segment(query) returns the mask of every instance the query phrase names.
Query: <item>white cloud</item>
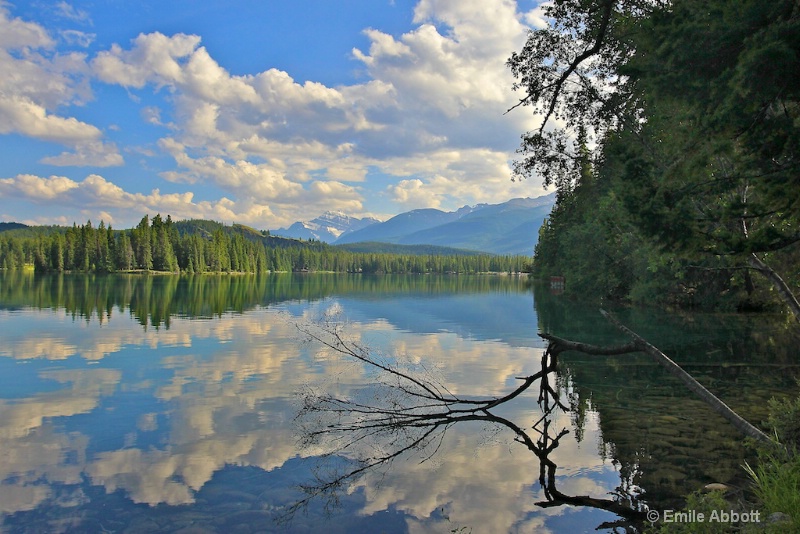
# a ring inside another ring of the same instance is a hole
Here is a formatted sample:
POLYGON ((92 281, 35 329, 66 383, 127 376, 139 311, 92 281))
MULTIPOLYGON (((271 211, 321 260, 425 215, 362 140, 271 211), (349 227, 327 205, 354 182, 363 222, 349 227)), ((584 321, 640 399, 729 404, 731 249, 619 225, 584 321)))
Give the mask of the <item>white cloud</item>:
POLYGON ((389 190, 392 194, 395 201, 410 209, 423 208, 438 208, 440 204, 439 198, 435 195, 429 194, 424 186, 425 184, 419 179, 412 179, 410 180, 403 180, 396 184, 389 187, 389 190))
POLYGON ((124 164, 123 158, 119 153, 114 143, 90 142, 78 144, 74 152, 64 152, 57 156, 43 157, 42 162, 52 165, 59 166, 87 166, 104 167, 119 166, 124 164))
POLYGON ((430 153, 425 160, 411 157, 403 158, 394 158, 386 162, 385 169, 395 176, 412 176, 416 178, 404 180, 387 187, 386 191, 393 200, 403 205, 404 209, 427 207, 446 209, 467 204, 488 203, 500 202, 512 197, 534 197, 547 193, 540 187, 530 183, 521 182, 511 183, 508 178, 511 172, 508 154, 487 149, 445 150, 430 153), (438 168, 439 172, 431 171, 438 168))
MULTIPOLYGON (((359 213, 363 208, 360 194, 349 185, 333 181, 312 181, 305 189, 299 185, 297 195, 302 201, 271 202, 250 198, 235 200, 223 197, 212 200, 197 200, 193 192, 163 193, 157 188, 147 193, 130 192, 94 173, 80 182, 61 176, 42 177, 25 174, 0 180, 0 199, 17 199, 18 203, 53 206, 58 216, 42 216, 21 221, 30 224, 67 224, 88 219, 113 223, 116 227, 131 227, 145 214, 169 214, 176 219, 203 218, 231 223, 237 222, 265 229, 291 224, 297 215, 298 209, 312 216, 330 209, 359 213), (63 214, 72 213, 72 219, 63 214)), ((242 169, 238 179, 248 179, 248 169, 242 169)), ((269 191, 269 184, 263 185, 269 191)), ((226 162, 218 162, 224 167, 226 162)))
POLYGON ((50 200, 58 197, 73 189, 79 187, 77 183, 65 177, 53 176, 49 178, 42 178, 34 175, 24 174, 14 178, 0 179, 0 196, 4 196, 20 197, 32 200, 50 200))
MULTIPOLYGON (((54 50, 55 42, 44 28, 36 24, 10 17, 4 5, 0 3, 0 70, 6 74, 0 78, 0 134, 16 133, 36 139, 58 143, 72 148, 74 152, 65 152, 60 155, 44 158, 44 162, 59 165, 87 165, 102 166, 119 165, 123 162, 114 143, 102 143, 103 134, 96 126, 69 116, 57 114, 56 109, 72 105, 81 105, 92 98, 85 53, 59 53, 54 50)), ((87 46, 94 36, 73 30, 62 32, 62 37, 72 43, 87 46)), ((82 13, 63 2, 56 7, 69 18, 85 20, 82 13)))
POLYGON ((89 175, 81 183, 62 176, 53 176, 45 178, 27 174, 0 180, 0 197, 14 198, 34 204, 44 204, 82 210, 81 213, 99 213, 102 209, 106 214, 113 213, 121 214, 131 210, 137 220, 142 214, 160 212, 184 215, 191 214, 197 205, 193 203, 193 192, 162 194, 156 188, 148 194, 126 192, 121 188, 98 175, 89 175))
POLYGON ((84 48, 89 47, 96 38, 96 34, 83 32, 78 30, 65 30, 60 32, 60 35, 65 42, 71 45, 79 46, 84 48))
POLYGON ((18 50, 28 48, 49 48, 53 46, 54 42, 46 30, 37 24, 23 21, 18 18, 9 18, 9 13, 4 3, 0 5, 0 49, 18 50))
POLYGON ((153 125, 160 126, 164 125, 161 119, 161 109, 156 106, 149 106, 142 108, 140 114, 143 120, 148 123, 153 125))
POLYGON ((451 28, 446 37, 464 48, 465 53, 460 54, 469 57, 484 57, 488 59, 505 58, 520 44, 519 37, 527 30, 519 21, 516 2, 512 0, 501 0, 490 2, 483 0, 461 0, 457 2, 449 0, 421 0, 415 8, 414 22, 420 23, 440 21, 451 28))
POLYGON ((183 66, 179 60, 184 59, 195 50, 200 41, 200 37, 192 35, 178 34, 171 38, 157 32, 150 34, 140 34, 134 41, 131 51, 123 51, 119 45, 113 45, 110 51, 99 53, 92 62, 92 66, 98 78, 105 82, 118 84, 125 87, 142 88, 148 83, 153 83, 159 87, 182 82, 184 77, 183 66))
POLYGON ((194 96, 220 105, 229 104, 240 105, 248 103, 257 103, 259 99, 249 77, 232 76, 226 71, 214 60, 210 56, 204 47, 200 47, 192 53, 185 67, 186 82, 194 96))
POLYGON ((302 189, 300 184, 286 180, 282 173, 266 165, 258 165, 245 160, 229 161, 221 157, 211 156, 192 158, 186 152, 186 147, 172 139, 162 139, 159 145, 173 156, 178 164, 188 172, 171 175, 172 179, 186 181, 192 183, 202 178, 212 178, 214 182, 222 187, 245 197, 249 196, 255 200, 264 201, 290 202, 298 200, 298 196, 302 189))
POLYGON ((74 21, 84 23, 91 24, 91 19, 88 13, 84 10, 76 8, 64 0, 56 4, 55 9, 59 16, 74 21))
MULTIPOLYGON (((462 116, 478 112, 495 123, 513 101, 513 95, 510 91, 511 77, 505 66, 505 61, 524 41, 526 28, 518 19, 514 3, 509 1, 489 2, 477 0, 458 2, 431 1, 423 0, 417 5, 414 21, 421 26, 401 36, 399 41, 389 36, 373 30, 366 34, 372 40, 369 55, 354 51, 356 57, 365 63, 372 78, 391 83, 398 90, 402 105, 405 109, 436 111, 444 116, 432 117, 437 121, 429 123, 430 127, 459 128, 462 116), (450 30, 443 34, 436 27, 437 22, 450 30), (394 50, 400 47, 405 51, 400 60, 394 50)), ((419 119, 427 119, 426 115, 419 115, 419 119)))
POLYGON ((24 97, 1 95, 0 100, 0 134, 17 133, 45 140, 68 143, 98 139, 101 135, 100 130, 93 126, 73 118, 65 118, 48 113, 44 107, 24 97))
POLYGON ((542 29, 548 26, 548 21, 544 15, 544 10, 546 6, 553 3, 549 1, 542 1, 533 9, 523 14, 523 18, 526 24, 532 28, 537 29, 542 29))
POLYGON ((79 103, 89 98, 91 93, 86 83, 79 79, 85 71, 84 56, 76 53, 63 55, 53 54, 54 42, 44 28, 35 24, 9 18, 7 10, 0 4, 0 70, 6 74, 0 78, 0 134, 18 133, 35 138, 67 144, 97 139, 101 136, 100 129, 74 118, 56 115, 52 110, 65 104, 79 103))
MULTIPOLYGON (((159 146, 174 158, 178 168, 160 175, 171 182, 210 183, 238 198, 274 204, 292 202, 306 204, 316 189, 300 185, 308 181, 343 183, 363 181, 370 167, 406 180, 392 188, 396 197, 411 205, 425 200, 428 205, 444 205, 476 199, 501 201, 507 199, 511 171, 508 163, 517 147, 519 134, 532 126, 529 116, 503 114, 515 101, 505 61, 524 41, 526 28, 514 2, 452 2, 421 0, 415 11, 416 28, 396 38, 375 29, 364 30, 371 43, 368 52, 353 50, 354 58, 364 65, 371 79, 364 83, 333 87, 314 82, 297 83, 288 73, 273 68, 253 75, 233 76, 212 58, 197 35, 140 34, 127 49, 117 45, 97 55, 91 65, 99 79, 130 88, 169 88, 174 106, 173 137, 162 139, 159 146), (437 179, 462 185, 441 193, 430 186, 437 179), (464 160, 440 167, 443 153, 455 154, 464 160), (477 188, 477 183, 501 182, 504 187, 477 188), (397 169, 414 166, 414 173, 404 174, 397 169), (476 164, 482 157, 490 163, 476 164)), ((348 201, 336 209, 362 204, 351 188, 348 201)), ((149 111, 147 121, 160 124, 160 115, 149 111)))

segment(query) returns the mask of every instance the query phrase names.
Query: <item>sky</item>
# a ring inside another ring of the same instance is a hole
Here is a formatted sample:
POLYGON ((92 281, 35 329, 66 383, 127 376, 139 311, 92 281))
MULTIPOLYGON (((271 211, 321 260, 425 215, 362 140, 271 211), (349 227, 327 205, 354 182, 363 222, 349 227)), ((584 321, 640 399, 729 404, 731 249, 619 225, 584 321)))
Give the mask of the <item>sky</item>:
POLYGON ((528 30, 543 25, 538 0, 136 0, 0 0, 0 201, 0 221, 66 225, 104 222, 120 229, 134 226, 146 214, 182 219, 201 218, 271 230, 311 219, 329 210, 382 219, 417 208, 436 208, 448 211, 464 206, 546 194, 537 180, 511 181, 511 170, 522 134, 540 123, 527 107, 507 112, 523 95, 512 91, 513 78, 505 64, 511 53, 522 48, 528 30))

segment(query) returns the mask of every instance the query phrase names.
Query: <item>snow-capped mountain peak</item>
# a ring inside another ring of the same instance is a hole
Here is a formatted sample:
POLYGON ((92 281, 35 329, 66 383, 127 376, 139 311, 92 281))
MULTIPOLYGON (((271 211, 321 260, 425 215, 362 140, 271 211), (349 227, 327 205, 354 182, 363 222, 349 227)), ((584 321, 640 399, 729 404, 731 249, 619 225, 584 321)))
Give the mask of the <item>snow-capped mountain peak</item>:
POLYGON ((363 219, 349 216, 340 211, 327 211, 321 215, 309 221, 296 222, 289 227, 270 231, 274 235, 304 239, 314 239, 330 243, 334 242, 344 234, 364 228, 372 224, 379 223, 379 220, 369 217, 363 219))

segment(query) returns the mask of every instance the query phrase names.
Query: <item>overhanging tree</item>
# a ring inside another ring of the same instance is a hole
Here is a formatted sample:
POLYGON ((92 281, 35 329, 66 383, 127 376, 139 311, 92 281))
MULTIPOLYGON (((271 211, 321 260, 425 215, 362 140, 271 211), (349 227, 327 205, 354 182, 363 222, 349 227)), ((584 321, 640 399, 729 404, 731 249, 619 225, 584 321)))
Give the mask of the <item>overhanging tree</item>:
POLYGON ((721 258, 726 267, 750 268, 764 274, 800 320, 800 308, 791 288, 770 265, 772 257, 793 247, 800 239, 800 118, 798 104, 800 86, 800 4, 793 0, 765 2, 757 0, 678 0, 671 2, 635 0, 560 0, 544 9, 551 26, 531 33, 522 51, 511 56, 508 64, 525 94, 518 105, 531 106, 543 119, 539 129, 524 134, 516 171, 520 177, 537 176, 566 194, 575 187, 582 158, 579 132, 590 131, 598 165, 615 171, 596 174, 607 176, 640 230, 670 252, 689 258, 708 254, 721 258))
POLYGON ((656 13, 644 22, 636 53, 621 70, 635 80, 638 99, 645 103, 641 128, 628 128, 619 138, 630 146, 621 152, 628 162, 620 176, 627 195, 627 206, 645 230, 669 248, 691 254, 698 252, 730 257, 736 265, 751 267, 767 278, 800 321, 800 307, 790 287, 768 263, 769 255, 793 246, 800 240, 798 225, 800 214, 800 120, 798 104, 800 85, 800 5, 792 1, 765 2, 743 0, 714 2, 677 1, 671 9, 656 13))

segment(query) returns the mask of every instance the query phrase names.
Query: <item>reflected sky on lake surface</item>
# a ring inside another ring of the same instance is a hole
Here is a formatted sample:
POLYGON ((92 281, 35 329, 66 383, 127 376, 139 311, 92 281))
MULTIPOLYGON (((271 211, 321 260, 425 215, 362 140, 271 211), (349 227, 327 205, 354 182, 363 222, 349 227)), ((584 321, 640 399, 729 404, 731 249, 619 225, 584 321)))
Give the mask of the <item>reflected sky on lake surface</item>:
MULTIPOLYGON (((421 291, 419 287, 386 293, 324 292, 317 298, 276 299, 198 319, 176 315, 166 324, 144 326, 132 309, 117 305, 110 313, 76 314, 66 305, 0 308, 3 343, 0 347, 0 509, 3 531, 77 531, 134 529, 169 532, 190 526, 215 531, 302 531, 326 519, 320 502, 286 525, 273 523, 280 511, 300 497, 296 485, 312 480, 325 446, 299 448, 294 419, 298 409, 298 393, 309 384, 345 395, 371 385, 375 376, 366 366, 304 342, 295 325, 315 321, 325 313, 335 310, 353 339, 394 357, 423 364, 454 394, 482 397, 501 395, 540 369, 544 346, 536 334, 538 322, 531 294, 518 279, 509 279, 474 292, 421 291)), ((617 516, 605 511, 566 506, 543 508, 535 504, 546 499, 539 482, 539 460, 502 429, 468 423, 452 426, 433 457, 413 452, 380 469, 369 471, 347 489, 327 531, 447 532, 464 527, 475 532, 587 532, 617 516)), ((590 404, 576 433, 575 414, 556 410, 551 417, 553 428, 571 430, 552 453, 561 493, 606 498, 621 485, 621 475, 602 433, 602 417, 590 404)), ((542 415, 533 390, 498 409, 498 413, 528 429, 542 415)), ((572 377, 558 383, 565 399, 576 392, 572 377)))

